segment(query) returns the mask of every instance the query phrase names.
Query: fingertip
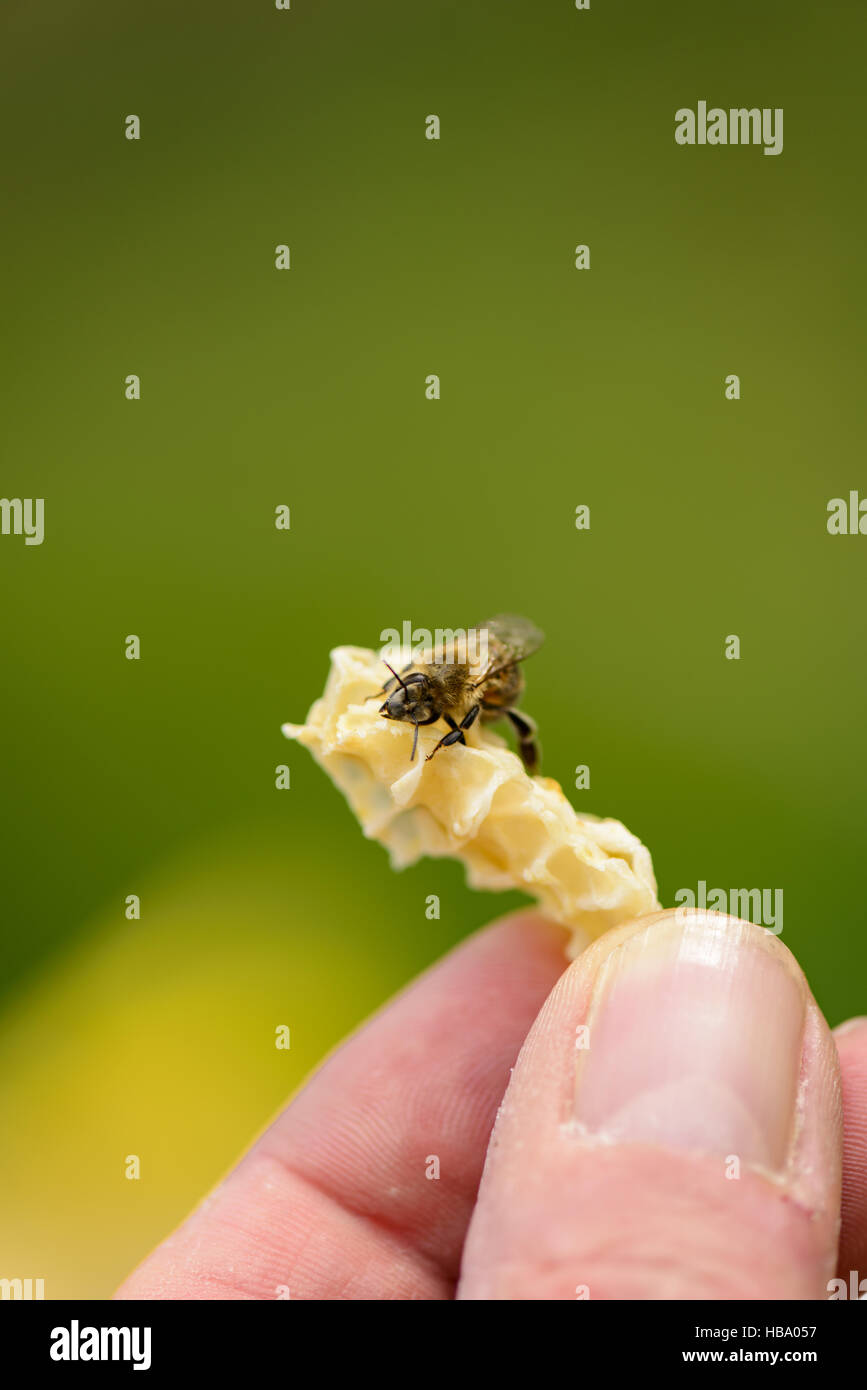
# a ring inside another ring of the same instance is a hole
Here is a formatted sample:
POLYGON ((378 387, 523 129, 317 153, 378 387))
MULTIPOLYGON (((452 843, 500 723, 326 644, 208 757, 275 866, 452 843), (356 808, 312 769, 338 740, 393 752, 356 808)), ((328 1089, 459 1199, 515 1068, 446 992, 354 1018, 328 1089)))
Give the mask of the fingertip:
POLYGON ((841 1208, 842 1216, 838 1268, 838 1274, 848 1282, 852 1270, 867 1275, 867 1016, 856 1016, 835 1027, 833 1034, 840 1063, 844 1123, 841 1208))
POLYGON ((867 1016, 853 1016, 853 1017, 836 1026, 833 1030, 833 1036, 838 1043, 845 1038, 847 1045, 850 1040, 856 1042, 860 1040, 867 1043, 867 1016))

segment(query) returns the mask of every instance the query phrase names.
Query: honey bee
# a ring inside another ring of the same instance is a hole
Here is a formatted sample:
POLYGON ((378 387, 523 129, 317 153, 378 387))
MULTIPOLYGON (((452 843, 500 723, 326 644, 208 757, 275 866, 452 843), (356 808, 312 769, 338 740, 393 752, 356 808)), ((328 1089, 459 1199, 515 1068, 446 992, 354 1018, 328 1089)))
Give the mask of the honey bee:
POLYGON ((545 635, 528 620, 514 615, 496 615, 468 636, 486 636, 487 659, 484 667, 468 658, 466 664, 425 659, 437 653, 424 653, 399 673, 386 663, 392 675, 379 693, 388 696, 378 712, 385 718, 415 725, 410 761, 415 759, 419 726, 443 720, 449 729, 427 756, 427 762, 441 749, 457 743, 466 745, 465 732, 479 719, 484 725, 507 717, 516 732, 519 752, 528 774, 537 772, 540 756, 534 722, 515 707, 525 687, 520 663, 541 647, 545 635))

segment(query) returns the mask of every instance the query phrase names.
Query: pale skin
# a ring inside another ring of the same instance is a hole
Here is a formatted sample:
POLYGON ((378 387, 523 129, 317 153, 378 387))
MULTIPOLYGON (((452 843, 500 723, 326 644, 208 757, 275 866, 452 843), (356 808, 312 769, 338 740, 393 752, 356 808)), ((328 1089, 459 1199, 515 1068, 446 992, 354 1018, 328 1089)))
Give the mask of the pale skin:
POLYGON ((563 931, 532 912, 516 914, 480 931, 413 983, 334 1052, 207 1200, 130 1275, 116 1296, 128 1299, 723 1299, 827 1298, 832 1277, 867 1276, 867 1018, 830 1032, 793 957, 779 939, 734 919, 671 910, 609 932, 566 968, 563 931))

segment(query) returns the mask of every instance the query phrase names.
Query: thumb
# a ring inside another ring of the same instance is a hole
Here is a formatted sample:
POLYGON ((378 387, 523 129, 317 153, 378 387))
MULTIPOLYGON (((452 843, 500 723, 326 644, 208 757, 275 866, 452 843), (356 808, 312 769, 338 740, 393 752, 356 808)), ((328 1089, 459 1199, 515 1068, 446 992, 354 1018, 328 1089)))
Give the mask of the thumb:
POLYGON ((826 1283, 834 1274, 840 1202, 841 1108, 836 1048, 792 953, 763 928, 722 915, 679 908, 631 923, 599 939, 570 966, 547 999, 521 1051, 495 1127, 466 1247, 458 1296, 467 1299, 795 1299, 827 1297, 826 1283))

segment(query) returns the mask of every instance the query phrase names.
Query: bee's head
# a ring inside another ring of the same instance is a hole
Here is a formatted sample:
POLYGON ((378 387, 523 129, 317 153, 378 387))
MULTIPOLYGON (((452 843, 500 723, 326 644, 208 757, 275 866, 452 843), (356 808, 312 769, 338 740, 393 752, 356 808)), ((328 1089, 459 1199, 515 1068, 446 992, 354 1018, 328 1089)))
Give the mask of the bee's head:
POLYGON ((381 706, 379 712, 385 718, 400 721, 409 721, 414 723, 425 722, 429 714, 429 700, 426 677, 420 672, 411 673, 404 679, 392 670, 392 674, 398 683, 381 706))

